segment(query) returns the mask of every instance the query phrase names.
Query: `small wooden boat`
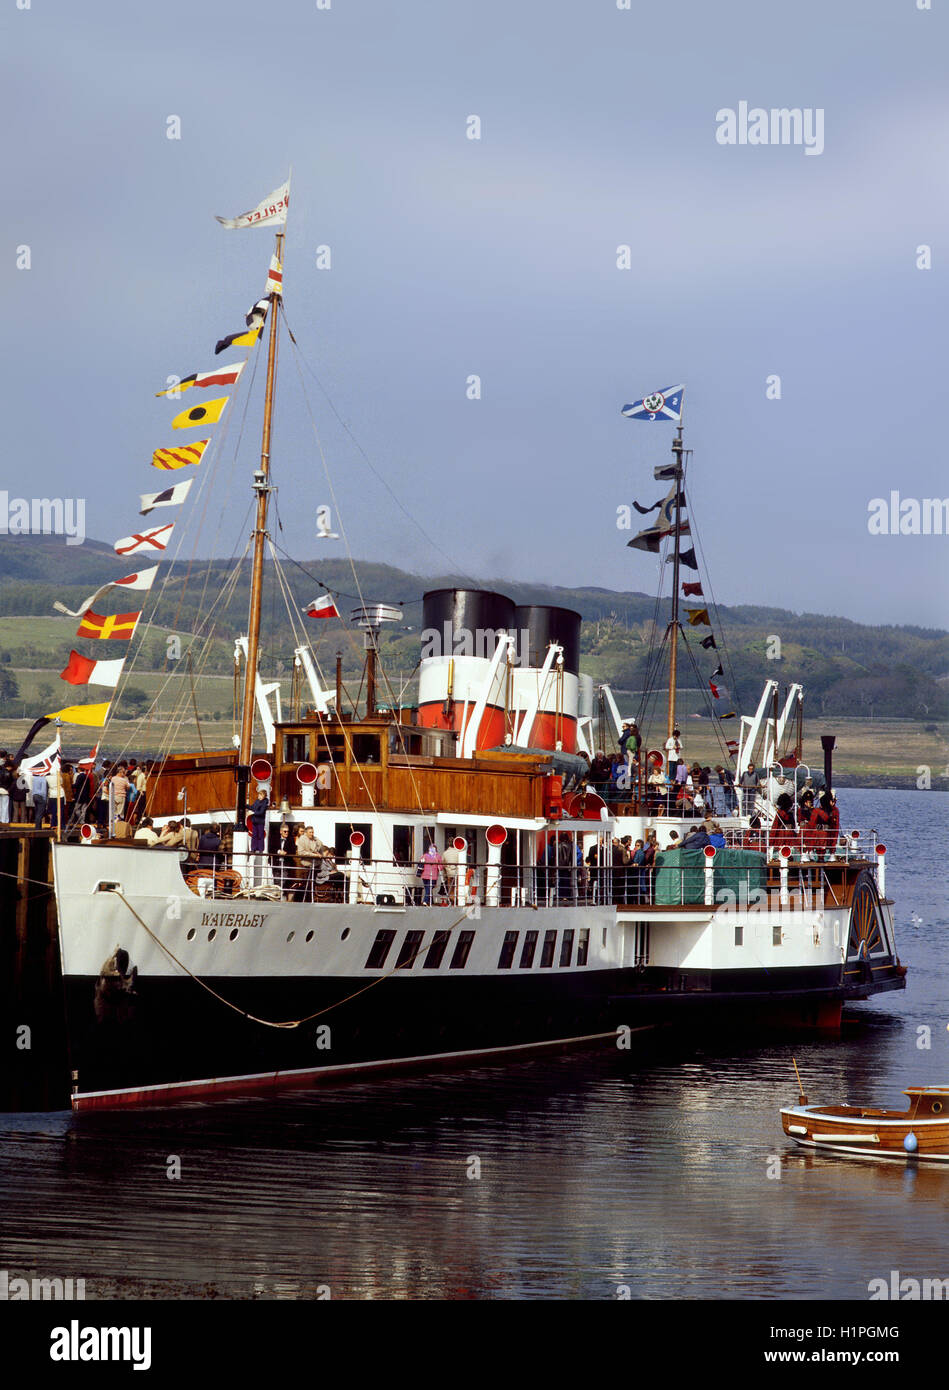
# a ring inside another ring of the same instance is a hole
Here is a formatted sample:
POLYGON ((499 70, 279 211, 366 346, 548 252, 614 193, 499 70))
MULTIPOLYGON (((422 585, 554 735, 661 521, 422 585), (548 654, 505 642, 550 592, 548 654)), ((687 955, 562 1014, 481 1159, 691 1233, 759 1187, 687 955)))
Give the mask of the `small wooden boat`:
POLYGON ((780 1111, 784 1132, 798 1144, 819 1150, 860 1156, 904 1160, 919 1159, 949 1162, 949 1084, 907 1088, 903 1093, 909 1097, 909 1107, 902 1111, 847 1105, 808 1105, 806 1095, 801 1094, 797 1105, 785 1107, 780 1111))

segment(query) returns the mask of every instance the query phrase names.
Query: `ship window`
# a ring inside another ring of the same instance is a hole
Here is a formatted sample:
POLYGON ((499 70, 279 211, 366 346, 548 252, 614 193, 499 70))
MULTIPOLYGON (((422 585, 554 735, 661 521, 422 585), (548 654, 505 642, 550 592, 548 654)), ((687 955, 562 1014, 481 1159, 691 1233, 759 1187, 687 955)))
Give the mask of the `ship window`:
POLYGON ((574 931, 570 929, 564 931, 561 944, 561 948, 559 964, 562 967, 570 965, 572 956, 574 935, 574 931))
POLYGON ((432 942, 429 947, 423 965, 423 969, 437 969, 441 964, 451 935, 450 930, 440 930, 435 932, 432 942))
POLYGON ((411 968, 417 958, 424 935, 424 930, 409 930, 406 935, 399 952, 396 962, 396 969, 411 968))
POLYGON ((341 734, 324 733, 318 736, 316 742, 316 754, 315 761, 341 763, 345 762, 345 736, 341 734))
POLYGON ((506 931, 504 937, 498 963, 498 969, 510 969, 513 963, 519 934, 519 931, 506 931))
POLYGON ((306 761, 308 756, 308 734, 289 734, 284 736, 284 762, 297 763, 306 761))
POLYGON ((585 928, 580 930, 579 937, 576 963, 578 967, 586 966, 588 962, 589 940, 590 930, 585 928))
POLYGON ((389 929, 380 929, 377 934, 366 962, 365 969, 381 969, 384 965, 390 949, 396 935, 396 931, 389 929))
POLYGON ((450 963, 450 969, 461 969, 465 967, 475 934, 473 930, 462 930, 459 934, 450 963))
POLYGON ((530 968, 533 964, 538 937, 538 931, 534 930, 528 930, 525 935, 524 943, 522 948, 519 966, 520 969, 530 968))
POLYGON ((380 737, 375 734, 354 734, 352 738, 352 750, 353 761, 360 764, 378 764, 380 760, 380 737))
POLYGON ((774 923, 772 931, 772 942, 773 946, 780 946, 782 943, 782 929, 780 923, 774 923))
POLYGON ((397 825, 393 825, 393 861, 397 864, 412 864, 415 858, 414 853, 414 828, 409 825, 397 825))
POLYGON ((734 929, 734 944, 737 948, 743 946, 743 932, 744 928, 743 923, 736 923, 734 929))
POLYGON ((350 842, 351 832, 360 831, 364 837, 359 856, 364 860, 371 859, 372 827, 367 823, 361 823, 337 822, 335 829, 335 839, 334 848, 337 861, 343 861, 348 859, 351 847, 350 842))
POLYGON ((119 882, 102 880, 97 882, 93 892, 100 893, 122 892, 122 886, 119 882))
POLYGON ((547 930, 545 934, 541 957, 539 964, 541 968, 546 968, 552 966, 555 952, 557 934, 556 930, 547 930))

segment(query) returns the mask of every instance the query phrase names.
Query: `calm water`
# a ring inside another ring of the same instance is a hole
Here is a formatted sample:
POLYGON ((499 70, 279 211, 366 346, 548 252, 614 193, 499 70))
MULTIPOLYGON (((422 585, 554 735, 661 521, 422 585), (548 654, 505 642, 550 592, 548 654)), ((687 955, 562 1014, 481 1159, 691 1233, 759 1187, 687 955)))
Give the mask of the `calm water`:
POLYGON ((797 1096, 789 1058, 794 1050, 811 1099, 861 1099, 894 1106, 905 1084, 949 1081, 949 897, 944 863, 949 834, 949 795, 845 790, 839 794, 845 823, 878 827, 890 850, 887 889, 897 900, 897 946, 910 971, 908 990, 852 1008, 843 1036, 827 1041, 698 1044, 667 1036, 636 1057, 596 1054, 279 1097, 123 1115, 0 1115, 0 1271, 86 1279, 86 1297, 308 1299, 329 1285, 333 1299, 611 1299, 626 1284, 633 1298, 866 1299, 868 1281, 899 1269, 902 1276, 949 1278, 949 1171, 815 1157, 789 1146, 781 1131, 777 1108, 797 1096), (918 1029, 931 1028, 931 1049, 917 1048, 918 1029), (180 1158, 181 1180, 167 1178, 170 1157, 180 1158))

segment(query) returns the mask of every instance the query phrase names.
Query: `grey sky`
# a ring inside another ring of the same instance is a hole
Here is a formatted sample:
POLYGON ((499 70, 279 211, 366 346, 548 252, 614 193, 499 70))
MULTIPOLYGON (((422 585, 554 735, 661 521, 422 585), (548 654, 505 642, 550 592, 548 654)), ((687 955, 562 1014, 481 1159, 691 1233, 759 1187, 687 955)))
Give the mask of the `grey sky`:
MULTIPOLYGON (((180 441, 167 427, 176 407, 153 397, 168 375, 209 369, 216 339, 235 330, 262 289, 274 238, 267 230, 224 232, 212 218, 248 209, 294 170, 285 272, 287 314, 303 354, 376 467, 441 548, 434 549, 391 503, 306 377, 352 553, 434 574, 453 564, 474 575, 653 590, 656 560, 628 549, 614 521, 618 504, 659 498, 651 467, 666 460, 673 427, 623 421, 623 403, 684 380, 686 443, 695 450, 690 487, 716 597, 875 620, 949 627, 945 536, 871 536, 866 525, 871 497, 948 497, 942 400, 949 125, 946 6, 919 12, 914 0, 674 1, 618 11, 614 0, 448 3, 289 0, 143 4, 35 0, 27 11, 4 6, 5 208, 4 302, 13 309, 8 342, 5 487, 16 493, 86 497, 88 534, 109 541, 139 528, 137 495, 175 481, 147 466, 152 448, 180 441), (715 140, 717 110, 750 106, 823 108, 825 151, 817 158, 798 147, 722 147, 715 140), (916 246, 933 245, 933 269, 916 269, 916 246), (31 246, 32 270, 15 270, 15 246, 31 246), (317 245, 331 246, 332 270, 315 269, 317 245), (481 376, 483 399, 465 399, 468 375, 481 376), (780 374, 782 399, 765 399, 768 375, 780 374), (466 139, 468 115, 482 118, 482 140, 466 139), (633 269, 615 268, 620 244, 631 246, 633 269), (181 140, 166 139, 168 116, 181 117, 181 140)), ((315 506, 330 499, 291 352, 282 350, 274 445, 283 545, 299 557, 342 554, 342 542, 315 542, 315 506)), ((234 470, 249 371, 234 402, 218 467, 205 469, 182 512, 183 555, 239 550, 258 433, 262 361, 234 470)))

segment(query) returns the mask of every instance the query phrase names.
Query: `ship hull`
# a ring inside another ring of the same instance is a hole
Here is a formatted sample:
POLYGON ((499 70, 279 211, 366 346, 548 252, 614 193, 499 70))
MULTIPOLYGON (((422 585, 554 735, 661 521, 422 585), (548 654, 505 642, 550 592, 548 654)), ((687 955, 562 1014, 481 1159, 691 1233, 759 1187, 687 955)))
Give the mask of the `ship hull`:
POLYGON ((843 1002, 904 985, 891 953, 879 952, 865 971, 849 972, 843 959, 849 910, 727 914, 705 905, 664 908, 589 905, 469 909, 365 903, 299 903, 279 900, 205 901, 183 888, 178 855, 145 850, 55 846, 54 855, 74 1108, 166 1103, 207 1095, 257 1091, 400 1068, 458 1065, 542 1049, 603 1045, 627 1049, 636 1030, 669 1025, 718 1033, 755 1026, 835 1027, 843 1002))

